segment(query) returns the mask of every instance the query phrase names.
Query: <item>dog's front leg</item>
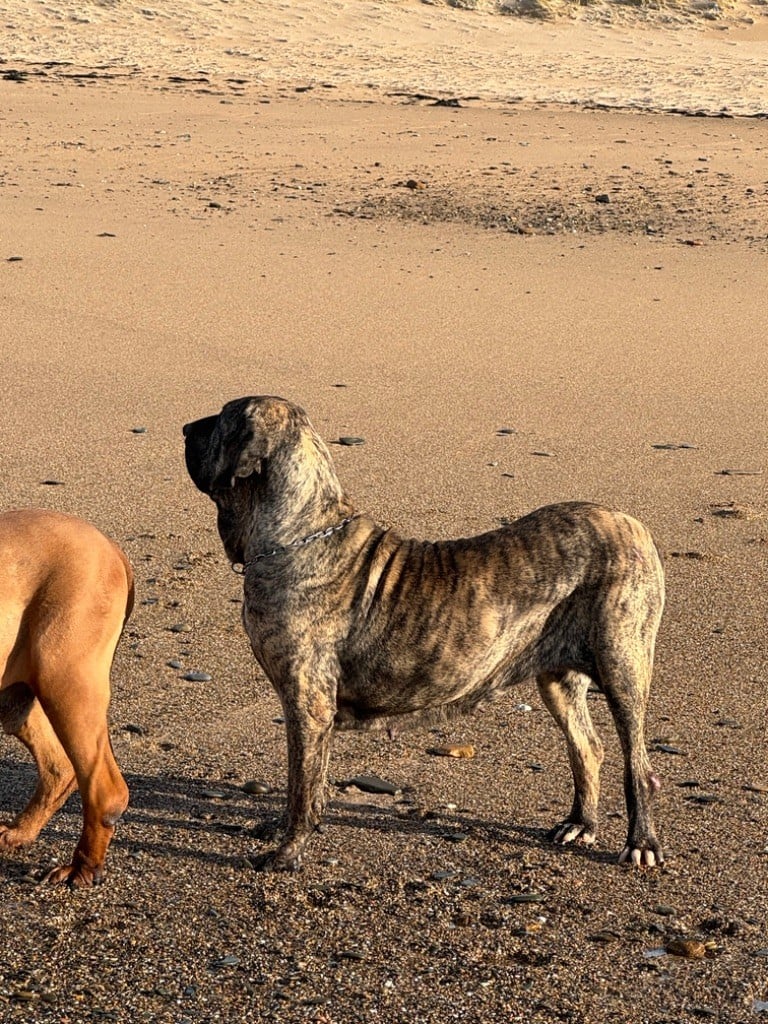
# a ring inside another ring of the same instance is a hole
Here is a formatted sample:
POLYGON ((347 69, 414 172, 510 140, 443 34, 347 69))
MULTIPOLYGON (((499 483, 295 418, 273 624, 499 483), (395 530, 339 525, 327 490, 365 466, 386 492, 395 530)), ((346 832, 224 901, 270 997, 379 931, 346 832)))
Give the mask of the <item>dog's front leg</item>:
POLYGON ((281 683, 280 691, 287 733, 288 763, 288 788, 286 832, 280 846, 257 866, 262 870, 296 871, 300 868, 304 848, 310 836, 319 826, 326 803, 326 781, 331 738, 336 708, 336 682, 326 676, 319 681, 309 673, 302 672, 296 679, 288 683, 281 683))

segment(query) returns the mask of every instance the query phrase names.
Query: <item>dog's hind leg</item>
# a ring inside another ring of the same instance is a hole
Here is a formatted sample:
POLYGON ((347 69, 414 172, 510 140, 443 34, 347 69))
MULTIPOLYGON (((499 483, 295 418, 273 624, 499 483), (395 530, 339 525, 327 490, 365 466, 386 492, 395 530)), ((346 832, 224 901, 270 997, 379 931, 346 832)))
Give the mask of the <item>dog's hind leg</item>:
POLYGON ((45 878, 52 883, 66 882, 75 887, 85 887, 101 882, 106 853, 114 833, 115 826, 128 804, 128 790, 113 755, 107 721, 107 710, 109 699, 109 677, 101 675, 99 666, 88 662, 82 662, 65 674, 62 680, 40 679, 41 700, 57 736, 73 765, 83 805, 83 829, 71 863, 54 869, 45 878), (66 699, 62 699, 62 691, 66 691, 66 699))
POLYGON ((573 807, 567 819, 557 825, 550 833, 550 838, 557 844, 578 843, 591 846, 596 840, 598 803, 600 787, 600 770, 603 759, 603 745, 595 729, 588 709, 586 696, 591 680, 585 675, 571 671, 560 674, 544 674, 538 677, 537 684, 543 701, 565 736, 574 785, 573 807))
POLYGON ((629 863, 638 867, 651 867, 664 862, 664 856, 654 829, 651 810, 652 797, 661 785, 651 766, 645 745, 644 726, 652 659, 623 653, 620 649, 599 658, 600 683, 615 722, 624 757, 624 787, 628 818, 628 835, 626 844, 619 858, 620 863, 629 863))
POLYGON ((42 708, 26 684, 17 682, 0 693, 0 722, 7 733, 14 735, 25 745, 34 758, 39 776, 36 788, 25 809, 8 825, 0 825, 0 848, 15 848, 32 843, 52 816, 63 804, 76 786, 75 773, 42 708))
POLYGON ((286 830, 282 841, 276 851, 260 861, 258 865, 261 870, 296 871, 300 868, 304 848, 311 834, 319 827, 326 804, 326 779, 333 727, 336 710, 335 683, 320 687, 314 678, 311 683, 285 683, 280 687, 287 734, 288 758, 288 793, 286 830))

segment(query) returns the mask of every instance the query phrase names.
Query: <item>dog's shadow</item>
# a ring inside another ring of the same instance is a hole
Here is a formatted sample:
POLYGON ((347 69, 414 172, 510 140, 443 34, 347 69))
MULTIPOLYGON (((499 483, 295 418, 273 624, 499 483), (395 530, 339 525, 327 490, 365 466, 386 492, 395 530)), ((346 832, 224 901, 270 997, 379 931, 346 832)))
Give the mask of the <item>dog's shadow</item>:
MULTIPOLYGON (((169 774, 147 775, 133 773, 125 776, 131 795, 129 807, 118 828, 112 849, 127 851, 129 855, 191 861, 224 868, 243 867, 244 857, 266 852, 274 841, 273 833, 285 809, 285 793, 248 795, 237 785, 169 774), (226 837, 233 837, 233 853, 220 852, 226 837), (248 854, 235 839, 248 841, 248 854)), ((322 826, 409 836, 429 836, 449 843, 468 839, 507 845, 513 850, 551 849, 548 830, 445 811, 437 815, 402 814, 396 805, 368 804, 362 792, 359 802, 337 799, 338 791, 332 788, 322 826)), ((19 852, 0 852, 0 879, 28 879, 31 868, 50 856, 66 857, 77 841, 82 825, 81 802, 76 792, 54 816, 35 845, 19 852)), ((8 822, 23 808, 36 784, 35 767, 9 759, 0 759, 0 821, 8 822)), ((612 853, 574 846, 570 852, 593 861, 613 861, 612 853)))

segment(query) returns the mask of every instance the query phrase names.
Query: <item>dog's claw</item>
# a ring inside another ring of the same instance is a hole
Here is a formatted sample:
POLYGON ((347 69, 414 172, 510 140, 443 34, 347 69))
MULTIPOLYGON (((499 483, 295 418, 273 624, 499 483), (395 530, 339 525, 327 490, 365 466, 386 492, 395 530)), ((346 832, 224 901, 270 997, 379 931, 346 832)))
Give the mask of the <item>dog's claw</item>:
POLYGON ((619 857, 619 864, 625 864, 628 866, 641 869, 652 868, 663 865, 664 861, 664 856, 661 851, 648 848, 631 847, 627 846, 622 851, 619 857))
POLYGON ((596 835, 586 825, 567 821, 555 828, 551 834, 551 841, 557 845, 578 845, 591 846, 596 843, 596 835))

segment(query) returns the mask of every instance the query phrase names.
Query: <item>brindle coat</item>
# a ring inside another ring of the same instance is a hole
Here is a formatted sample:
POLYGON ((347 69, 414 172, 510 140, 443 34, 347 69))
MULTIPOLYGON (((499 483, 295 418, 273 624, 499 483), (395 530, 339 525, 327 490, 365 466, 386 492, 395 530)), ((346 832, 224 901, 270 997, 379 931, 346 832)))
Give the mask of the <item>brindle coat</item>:
POLYGON ((283 705, 288 745, 287 833, 264 866, 296 871, 307 840, 323 815, 330 740, 334 726, 349 726, 442 707, 451 712, 471 710, 495 692, 535 677, 544 703, 564 733, 575 787, 572 811, 552 832, 556 843, 595 842, 602 744, 592 724, 585 695, 591 680, 600 687, 611 710, 622 746, 629 829, 620 861, 649 867, 663 860, 651 818, 651 797, 658 784, 645 751, 644 722, 656 637, 664 602, 663 569, 649 531, 629 516, 587 503, 567 503, 544 507, 503 528, 467 539, 432 542, 404 539, 358 512, 340 485, 328 451, 301 408, 277 397, 247 397, 227 403, 219 414, 185 425, 186 463, 192 480, 218 507, 218 529, 229 560, 244 564, 244 624, 256 658, 275 688, 283 705))
POLYGON ((29 509, 0 514, 0 724, 6 733, 15 735, 33 754, 40 779, 27 807, 9 824, 0 826, 0 851, 30 844, 78 785, 83 805, 83 829, 71 862, 50 871, 45 880, 83 887, 101 881, 107 851, 117 822, 128 804, 128 790, 112 753, 107 721, 111 664, 122 630, 132 608, 134 594, 132 570, 123 552, 92 525, 74 517, 48 511, 29 509))

